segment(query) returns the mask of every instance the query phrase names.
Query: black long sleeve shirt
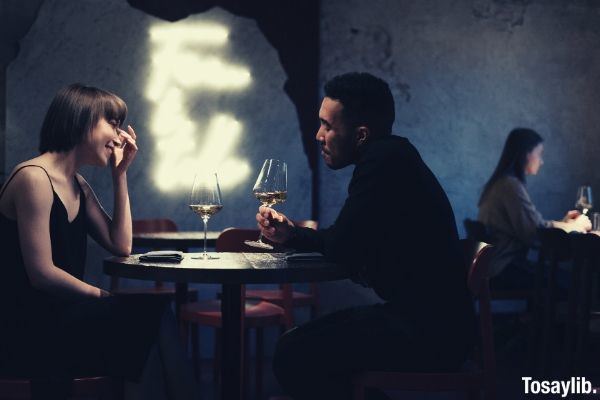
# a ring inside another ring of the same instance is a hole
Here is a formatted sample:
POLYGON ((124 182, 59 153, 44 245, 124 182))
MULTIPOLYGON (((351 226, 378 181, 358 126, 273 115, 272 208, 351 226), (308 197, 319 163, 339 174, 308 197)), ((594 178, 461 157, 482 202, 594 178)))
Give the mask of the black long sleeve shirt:
POLYGON ((391 303, 404 314, 420 319, 433 313, 451 321, 464 321, 467 325, 473 316, 472 305, 466 284, 466 271, 458 237, 453 211, 444 190, 418 153, 406 138, 391 135, 373 140, 361 148, 348 190, 348 196, 334 224, 329 228, 317 231, 304 228, 294 228, 294 236, 286 245, 301 250, 319 251, 328 258, 347 267, 353 280, 366 283, 383 299, 391 303))

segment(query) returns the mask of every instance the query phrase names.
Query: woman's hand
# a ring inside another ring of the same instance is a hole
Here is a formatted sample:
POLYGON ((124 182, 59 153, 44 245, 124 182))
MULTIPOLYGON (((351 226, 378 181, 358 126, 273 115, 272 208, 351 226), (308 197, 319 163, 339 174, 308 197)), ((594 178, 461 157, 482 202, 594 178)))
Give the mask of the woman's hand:
POLYGON ((564 222, 568 222, 571 220, 575 219, 581 215, 581 213, 577 210, 569 210, 566 214, 562 221, 564 222))
POLYGON ((589 219, 586 215, 580 214, 576 218, 566 221, 569 228, 567 231, 575 231, 584 233, 590 231, 592 227, 592 225, 589 219))
POLYGON ((256 219, 258 223, 258 226, 264 237, 275 243, 283 243, 291 239, 294 225, 284 214, 279 213, 268 207, 261 206, 259 209, 259 213, 256 214, 256 219))
POLYGON ((121 148, 115 148, 112 157, 111 156, 113 176, 119 176, 125 173, 137 154, 138 148, 136 144, 136 134, 133 128, 129 124, 127 127, 127 131, 117 128, 121 141, 121 148))

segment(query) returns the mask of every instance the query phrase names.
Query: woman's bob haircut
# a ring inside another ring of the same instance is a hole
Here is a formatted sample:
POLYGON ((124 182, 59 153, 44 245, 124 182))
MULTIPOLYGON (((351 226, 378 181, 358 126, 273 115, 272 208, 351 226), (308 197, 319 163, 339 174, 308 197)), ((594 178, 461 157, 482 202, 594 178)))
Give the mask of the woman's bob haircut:
POLYGON ((119 127, 127 116, 127 106, 123 100, 114 94, 97 88, 76 83, 63 88, 55 96, 46 114, 41 128, 39 148, 40 153, 53 152, 66 152, 71 150, 82 141, 85 135, 89 134, 102 117, 109 122, 114 120, 119 127))

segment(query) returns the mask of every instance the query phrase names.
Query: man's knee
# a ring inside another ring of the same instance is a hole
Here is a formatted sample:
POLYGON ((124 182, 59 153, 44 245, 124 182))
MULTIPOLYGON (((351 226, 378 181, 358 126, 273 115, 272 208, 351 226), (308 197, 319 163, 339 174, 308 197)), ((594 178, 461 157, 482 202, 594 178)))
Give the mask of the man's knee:
POLYGON ((302 363, 301 355, 302 351, 300 349, 301 345, 298 339, 298 335, 297 328, 294 328, 280 337, 277 343, 273 360, 273 369, 276 377, 280 380, 295 374, 295 369, 299 368, 302 363))

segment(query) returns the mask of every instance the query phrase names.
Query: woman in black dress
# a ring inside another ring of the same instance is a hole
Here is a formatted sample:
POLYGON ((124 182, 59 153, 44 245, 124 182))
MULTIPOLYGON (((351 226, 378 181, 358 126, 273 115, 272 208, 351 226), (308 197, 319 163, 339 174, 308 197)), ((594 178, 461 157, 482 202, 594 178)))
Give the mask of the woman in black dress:
MULTIPOLYGON (((172 315, 164 298, 145 295, 114 297, 107 292, 83 281, 88 234, 113 255, 128 256, 132 246, 132 224, 126 173, 137 153, 136 134, 131 126, 120 129, 127 112, 126 104, 117 95, 95 88, 74 84, 59 91, 46 114, 41 131, 39 148, 41 155, 17 165, 0 192, 0 250, 2 257, 0 288, 0 376, 32 378, 32 382, 66 382, 77 376, 109 375, 136 382, 155 372, 148 365, 161 369, 168 398, 192 398, 196 389, 178 344, 172 315), (114 189, 114 206, 112 219, 103 209, 88 183, 77 171, 83 165, 110 166, 114 189)), ((42 389, 47 397, 49 386, 42 389)), ((53 391, 62 385, 52 384, 53 391)))

